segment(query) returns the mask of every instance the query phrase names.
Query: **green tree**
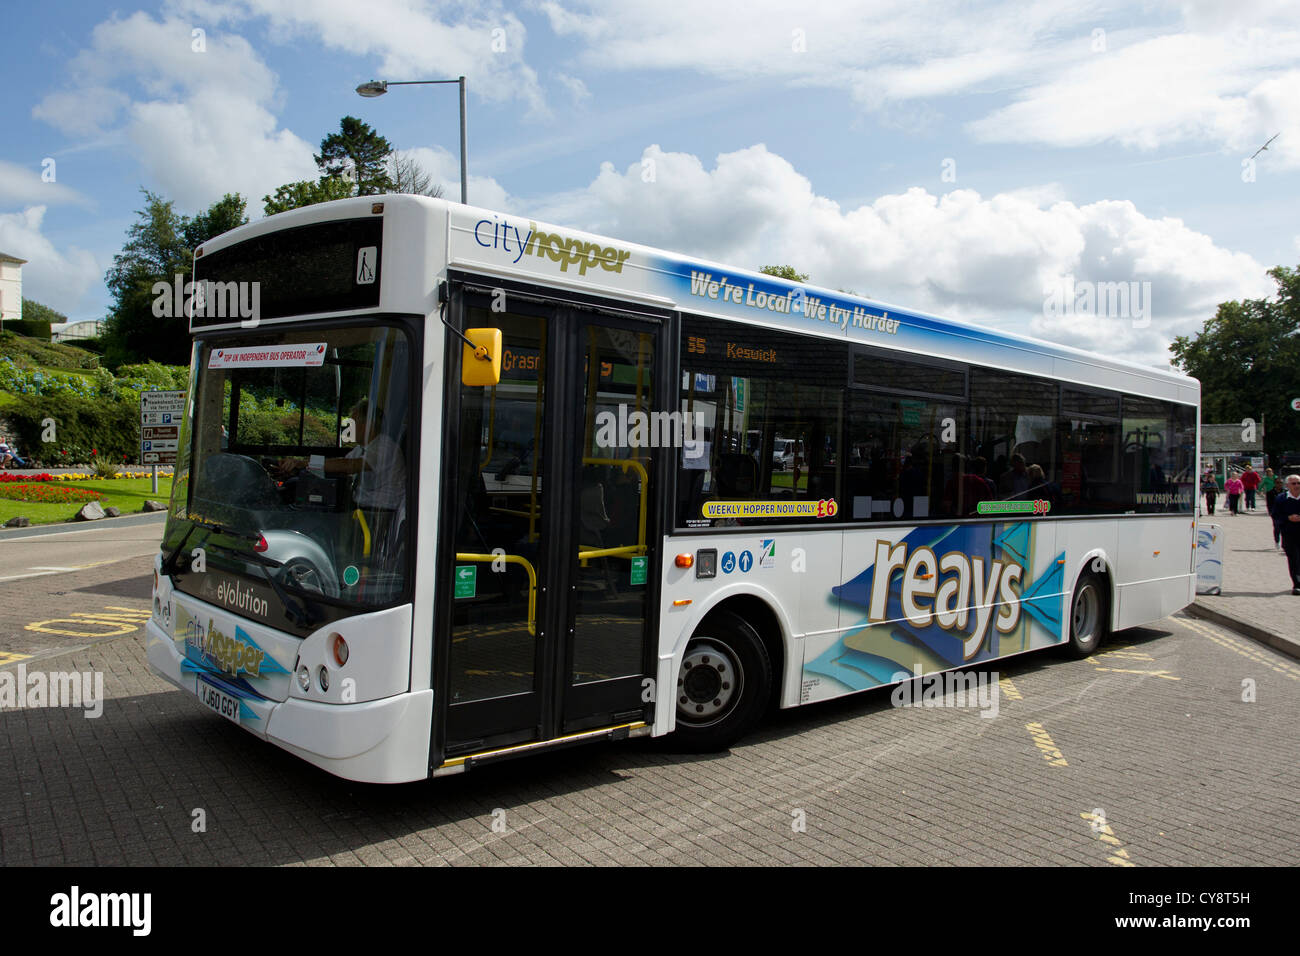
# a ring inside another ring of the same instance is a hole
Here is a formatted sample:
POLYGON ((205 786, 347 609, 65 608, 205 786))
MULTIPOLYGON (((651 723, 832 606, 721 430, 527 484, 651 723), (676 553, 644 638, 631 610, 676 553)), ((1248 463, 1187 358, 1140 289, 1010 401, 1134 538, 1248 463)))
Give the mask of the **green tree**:
POLYGON ((105 326, 106 363, 114 367, 125 362, 153 359, 172 364, 188 363, 190 351, 188 323, 184 313, 161 318, 154 314, 154 283, 165 282, 172 285, 178 274, 183 284, 192 273, 193 249, 214 237, 246 222, 244 198, 230 193, 193 218, 177 214, 171 202, 145 189, 146 207, 137 212, 138 220, 127 229, 127 242, 104 277, 113 300, 105 326))
POLYGON ((340 177, 322 176, 317 182, 301 181, 280 186, 273 195, 264 196, 264 212, 267 216, 305 206, 349 197, 353 195, 353 187, 350 182, 340 177))
POLYGON ((364 122, 354 117, 346 116, 340 120, 340 132, 328 135, 321 142, 321 153, 313 157, 326 177, 339 178, 349 173, 356 184, 356 195, 363 196, 393 191, 393 184, 388 174, 388 157, 394 151, 389 141, 364 122))
POLYGON ((22 316, 25 321, 37 321, 42 322, 47 321, 54 325, 68 322, 67 316, 47 306, 33 300, 22 298, 22 316))
POLYGON ((766 274, 785 279, 791 281, 801 283, 807 282, 809 278, 808 274, 799 273, 793 266, 787 265, 767 265, 760 268, 760 272, 766 274))
POLYGON ((1266 419, 1265 450, 1272 458, 1287 450, 1300 450, 1300 414, 1290 410, 1290 399, 1300 397, 1300 271, 1279 266, 1268 272, 1279 287, 1274 298, 1223 302, 1195 336, 1178 336, 1169 347, 1177 366, 1202 382, 1202 422, 1227 423, 1266 419))

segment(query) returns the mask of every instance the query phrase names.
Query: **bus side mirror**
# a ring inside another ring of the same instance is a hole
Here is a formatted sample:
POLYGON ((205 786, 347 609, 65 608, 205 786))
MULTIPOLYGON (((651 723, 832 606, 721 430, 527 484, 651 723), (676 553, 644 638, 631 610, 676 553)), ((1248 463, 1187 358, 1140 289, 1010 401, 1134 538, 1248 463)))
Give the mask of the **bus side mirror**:
POLYGON ((502 351, 502 331, 498 328, 472 328, 465 331, 465 337, 474 347, 467 344, 462 345, 462 384, 471 387, 485 387, 499 384, 501 375, 502 351))

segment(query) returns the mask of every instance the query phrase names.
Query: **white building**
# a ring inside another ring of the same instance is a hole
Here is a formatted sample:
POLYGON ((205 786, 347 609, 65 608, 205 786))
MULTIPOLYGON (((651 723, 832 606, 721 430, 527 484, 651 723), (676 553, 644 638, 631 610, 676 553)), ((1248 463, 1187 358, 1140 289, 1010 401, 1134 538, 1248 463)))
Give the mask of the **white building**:
POLYGON ((104 320, 77 320, 64 323, 55 323, 51 325, 51 335, 52 341, 60 342, 98 337, 103 329, 104 320))
POLYGON ((21 270, 26 260, 0 252, 0 322, 22 319, 22 281, 21 270))

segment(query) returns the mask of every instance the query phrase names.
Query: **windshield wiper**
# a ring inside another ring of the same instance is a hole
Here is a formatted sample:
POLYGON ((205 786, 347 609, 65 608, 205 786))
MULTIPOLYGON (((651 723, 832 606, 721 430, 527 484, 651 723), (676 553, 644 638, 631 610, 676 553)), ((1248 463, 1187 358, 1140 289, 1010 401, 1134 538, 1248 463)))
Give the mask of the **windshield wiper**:
POLYGON ((198 522, 192 522, 190 527, 182 537, 180 541, 170 554, 166 556, 161 566, 162 574, 169 577, 179 572, 178 559, 190 537, 198 526, 198 522))

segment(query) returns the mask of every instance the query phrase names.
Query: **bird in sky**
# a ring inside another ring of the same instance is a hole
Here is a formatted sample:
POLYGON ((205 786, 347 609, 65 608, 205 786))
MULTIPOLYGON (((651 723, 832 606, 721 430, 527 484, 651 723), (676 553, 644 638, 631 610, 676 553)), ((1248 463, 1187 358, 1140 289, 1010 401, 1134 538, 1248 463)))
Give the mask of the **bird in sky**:
POLYGON ((1261 152, 1267 150, 1269 146, 1280 134, 1279 133, 1268 139, 1265 144, 1258 149, 1250 158, 1253 159, 1261 152))

